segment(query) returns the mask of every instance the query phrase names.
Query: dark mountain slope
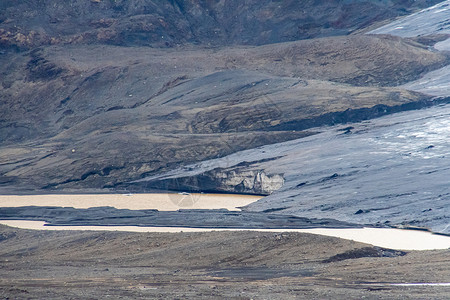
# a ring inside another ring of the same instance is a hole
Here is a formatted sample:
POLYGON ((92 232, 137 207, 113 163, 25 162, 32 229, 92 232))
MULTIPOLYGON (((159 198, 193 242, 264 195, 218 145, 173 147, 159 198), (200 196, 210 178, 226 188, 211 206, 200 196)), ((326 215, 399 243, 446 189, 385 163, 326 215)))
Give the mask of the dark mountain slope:
POLYGON ((426 72, 448 64, 448 56, 407 39, 385 36, 355 35, 321 38, 260 46, 218 46, 234 44, 259 44, 317 36, 345 34, 378 20, 396 15, 430 2, 423 1, 369 1, 306 1, 301 4, 293 1, 224 1, 176 1, 168 2, 136 1, 78 1, 68 2, 42 1, 5 1, 1 3, 0 101, 0 187, 26 186, 32 189, 101 188, 112 187, 185 164, 223 156, 237 151, 311 135, 301 130, 323 125, 366 119, 408 107, 419 107, 430 104, 431 96, 399 89, 394 86, 417 78, 426 72), (181 44, 177 48, 127 47, 134 45, 169 46, 181 44), (345 10, 345 23, 335 22, 345 10), (289 33, 293 27, 296 34, 284 35, 276 32, 289 33), (299 34, 299 25, 306 30, 299 34), (219 47, 208 47, 209 42, 219 47), (232 14, 237 20, 228 19, 232 14))
POLYGON ((439 2, 438 0, 380 0, 372 1, 356 0, 318 1, 293 1, 253 0, 244 2, 239 0, 225 1, 174 0, 170 1, 118 0, 77 0, 73 1, 3 0, 0 4, 0 46, 24 49, 43 45, 73 43, 77 44, 97 43, 129 46, 136 45, 150 45, 160 47, 170 47, 187 43, 198 43, 206 45, 227 45, 240 44, 257 45, 327 36, 345 35, 377 22, 397 17, 439 2))
MULTIPOLYGON (((17 125, 4 128, 1 132, 9 132, 12 138, 5 142, 4 150, 3 178, 5 182, 20 182, 24 180, 31 186, 54 188, 81 187, 109 187, 184 163, 203 160, 266 144, 279 142, 308 135, 298 130, 347 120, 340 117, 335 119, 322 116, 345 111, 350 107, 355 111, 350 118, 358 118, 358 109, 365 109, 380 105, 397 106, 412 102, 430 100, 427 96, 395 88, 355 87, 324 81, 282 77, 241 70, 228 70, 189 80, 183 79, 165 92, 163 88, 147 101, 134 101, 114 103, 112 97, 102 107, 102 102, 82 97, 94 93, 101 93, 96 88, 103 85, 84 84, 68 101, 55 103, 40 123, 34 123, 43 134, 30 138, 23 136, 23 142, 11 144, 17 136, 17 125), (57 135, 47 136, 52 131, 57 135), (284 125, 288 131, 283 131, 284 125)), ((116 99, 140 97, 130 92, 116 99)), ((32 117, 36 114, 46 112, 42 109, 27 113, 32 117)), ((105 93, 117 92, 112 82, 111 90, 105 88, 105 93)), ((373 114, 365 112, 361 118, 370 118, 373 114)), ((375 108, 374 113, 379 114, 379 110, 375 108)), ((30 129, 30 134, 36 134, 30 129)))
MULTIPOLYGON (((417 78, 426 71, 445 65, 449 59, 443 54, 429 51, 419 44, 397 38, 373 36, 355 36, 319 39, 255 47, 226 48, 218 51, 205 49, 165 50, 146 48, 129 48, 105 46, 52 47, 35 49, 20 55, 12 53, 0 55, 1 84, 0 89, 0 123, 2 127, 0 144, 40 137, 50 137, 92 116, 116 110, 136 108, 145 103, 152 105, 154 97, 159 97, 161 103, 169 99, 163 100, 177 91, 170 91, 182 83, 223 70, 252 70, 243 77, 247 83, 259 82, 260 73, 276 76, 295 78, 288 83, 282 83, 285 79, 275 81, 254 95, 244 95, 252 89, 244 89, 238 94, 242 101, 252 101, 256 98, 273 93, 270 88, 286 87, 302 80, 328 80, 365 86, 380 86, 393 85, 417 78)), ((196 87, 208 90, 221 82, 217 77, 214 81, 198 79, 195 83, 196 87)), ((153 109, 153 115, 162 117, 174 111, 153 109)), ((233 97, 228 90, 219 100, 227 104, 233 97)), ((194 92, 184 106, 205 107, 195 104, 194 92)), ((178 116, 171 115, 172 120, 178 116)), ((340 108, 346 110, 345 105, 340 108)))

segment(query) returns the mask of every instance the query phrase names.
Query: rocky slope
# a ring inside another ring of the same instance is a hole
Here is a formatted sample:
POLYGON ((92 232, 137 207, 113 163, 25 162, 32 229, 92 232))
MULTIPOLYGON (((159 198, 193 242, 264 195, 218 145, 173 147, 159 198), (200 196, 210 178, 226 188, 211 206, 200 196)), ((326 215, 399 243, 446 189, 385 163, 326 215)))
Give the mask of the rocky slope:
POLYGON ((256 45, 274 43, 326 36, 345 35, 366 27, 374 23, 404 15, 421 8, 431 6, 439 0, 409 0, 367 1, 361 0, 339 1, 297 1, 287 1, 255 0, 243 2, 238 0, 223 1, 174 0, 165 2, 150 0, 80 0, 65 2, 55 0, 45 1, 34 0, 26 1, 4 0, 0 5, 0 45, 7 48, 28 49, 43 45, 66 44, 90 44, 94 43, 127 46, 144 46, 171 47, 188 43, 212 45, 249 44, 256 45))
MULTIPOLYGON (((421 107, 432 101, 430 96, 396 87, 448 64, 450 57, 412 39, 380 35, 348 35, 377 22, 405 14, 412 10, 436 3, 436 1, 307 1, 301 5, 293 1, 256 1, 243 4, 239 1, 168 1, 163 5, 150 1, 79 1, 67 3, 48 1, 2 1, 0 13, 1 50, 0 55, 0 188, 3 192, 15 190, 58 190, 96 188, 117 188, 125 183, 173 169, 181 165, 224 156, 242 150, 303 137, 314 134, 314 127, 371 118, 409 107, 421 107)), ((250 175, 243 192, 259 187, 261 193, 270 193, 250 175)))
MULTIPOLYGON (((241 150, 301 137, 311 134, 302 130, 321 125, 350 121, 356 114, 338 115, 348 110, 366 109, 378 105, 397 106, 412 102, 430 100, 429 96, 396 88, 383 86, 399 83, 446 64, 449 60, 446 55, 429 51, 423 46, 412 41, 382 36, 357 36, 318 39, 258 47, 225 48, 221 50, 200 48, 173 50, 103 46, 80 46, 39 48, 19 55, 11 52, 2 55, 2 75, 0 113, 2 156, 2 186, 22 184, 35 188, 65 188, 72 187, 107 188, 185 163, 193 162, 225 155, 241 150), (319 54, 320 49, 327 49, 327 53, 319 54)), ((374 113, 362 113, 359 118, 370 118, 374 113)))
MULTIPOLYGON (((142 212, 97 208, 88 211, 65 208, 2 209, 3 217, 40 219, 44 216, 58 224, 97 222, 110 218, 119 225, 121 218, 139 225, 191 224, 234 227, 239 223, 257 228, 269 223, 275 226, 329 226, 357 227, 364 223, 381 226, 420 226, 448 234, 449 179, 448 150, 448 106, 333 128, 319 126, 363 121, 400 111, 411 110, 449 102, 448 93, 427 93, 410 85, 412 81, 432 83, 441 75, 439 91, 445 91, 449 55, 441 49, 449 36, 430 32, 421 36, 360 35, 393 19, 439 2, 438 0, 226 1, 77 0, 73 1, 2 0, 0 6, 0 193, 44 193, 159 189, 269 194, 240 213, 221 211, 142 212)), ((198 234, 141 234, 81 232, 39 232, 0 227, 0 295, 15 298, 107 298, 223 298, 250 299, 265 296, 276 300, 294 296, 313 298, 448 299, 448 293, 439 286, 401 287, 389 283, 447 281, 449 251, 405 253, 316 235, 237 232, 217 232, 198 234)))

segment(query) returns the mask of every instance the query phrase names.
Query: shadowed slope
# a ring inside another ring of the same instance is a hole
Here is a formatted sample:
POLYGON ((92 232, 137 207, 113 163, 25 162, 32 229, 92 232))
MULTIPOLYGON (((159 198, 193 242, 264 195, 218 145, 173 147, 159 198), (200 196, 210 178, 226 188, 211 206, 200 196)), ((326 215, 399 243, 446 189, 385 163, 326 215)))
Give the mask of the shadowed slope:
POLYGON ((209 1, 187 0, 164 1, 120 0, 111 1, 103 0, 81 0, 62 2, 57 0, 41 1, 36 0, 26 1, 3 0, 0 4, 0 46, 24 49, 48 44, 84 44, 88 43, 130 46, 143 46, 171 47, 182 44, 191 43, 210 45, 219 45, 244 44, 258 45, 327 36, 345 35, 377 22, 407 14, 415 10, 435 4, 439 0, 410 0, 366 1, 362 0, 316 1, 288 1, 252 0, 243 2, 239 0, 225 1, 209 1))

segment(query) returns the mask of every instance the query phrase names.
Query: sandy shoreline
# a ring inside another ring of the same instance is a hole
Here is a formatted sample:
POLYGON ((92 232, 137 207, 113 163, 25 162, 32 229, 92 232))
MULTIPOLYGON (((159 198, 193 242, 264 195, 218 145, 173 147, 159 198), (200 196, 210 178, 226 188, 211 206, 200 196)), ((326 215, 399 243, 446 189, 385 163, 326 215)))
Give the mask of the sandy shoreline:
POLYGON ((142 209, 156 209, 160 211, 175 211, 181 209, 227 209, 231 211, 240 211, 239 207, 245 206, 262 198, 262 196, 223 194, 201 194, 155 193, 153 194, 65 194, 31 195, 0 195, 0 207, 39 206, 52 206, 82 208, 109 206, 119 209, 141 210, 142 209))

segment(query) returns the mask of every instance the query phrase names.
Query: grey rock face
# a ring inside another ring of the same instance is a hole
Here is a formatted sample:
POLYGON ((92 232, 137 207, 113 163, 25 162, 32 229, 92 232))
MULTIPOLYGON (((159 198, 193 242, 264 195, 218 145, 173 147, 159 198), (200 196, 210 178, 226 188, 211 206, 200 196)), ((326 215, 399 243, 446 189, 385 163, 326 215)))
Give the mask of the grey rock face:
POLYGON ((282 187, 284 183, 284 177, 280 174, 267 174, 262 170, 250 170, 244 167, 234 167, 230 168, 217 168, 202 173, 195 176, 177 177, 155 177, 145 178, 131 183, 127 188, 135 189, 140 187, 145 188, 150 188, 164 190, 191 192, 217 192, 264 195, 269 195, 282 187))
POLYGON ((216 174, 216 178, 223 178, 223 183, 227 186, 234 187, 234 190, 245 193, 251 192, 255 192, 259 194, 266 195, 270 194, 277 190, 281 188, 284 183, 284 178, 280 175, 277 174, 273 175, 268 175, 263 171, 257 171, 237 172, 233 171, 231 172, 227 172, 220 174, 216 174))

